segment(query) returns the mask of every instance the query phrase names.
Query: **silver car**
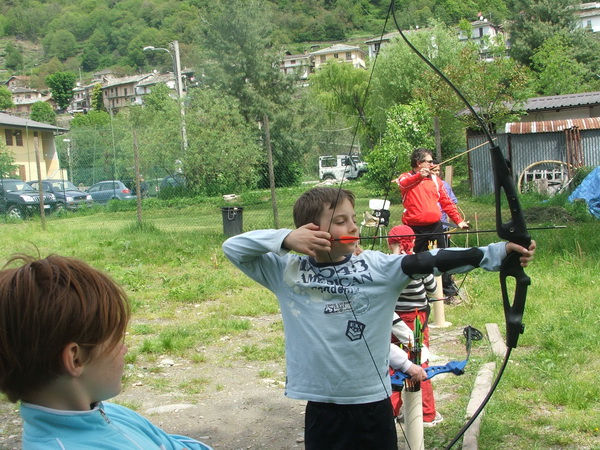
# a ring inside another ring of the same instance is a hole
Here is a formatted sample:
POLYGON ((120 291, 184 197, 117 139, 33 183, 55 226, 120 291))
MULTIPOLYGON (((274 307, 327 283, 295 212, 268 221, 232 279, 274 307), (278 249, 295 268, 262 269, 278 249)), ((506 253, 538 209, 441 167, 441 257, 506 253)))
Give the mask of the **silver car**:
POLYGON ((86 192, 91 195, 94 202, 101 203, 107 203, 111 200, 127 200, 136 198, 131 191, 123 182, 116 180, 111 180, 107 181, 101 181, 89 187, 86 192))

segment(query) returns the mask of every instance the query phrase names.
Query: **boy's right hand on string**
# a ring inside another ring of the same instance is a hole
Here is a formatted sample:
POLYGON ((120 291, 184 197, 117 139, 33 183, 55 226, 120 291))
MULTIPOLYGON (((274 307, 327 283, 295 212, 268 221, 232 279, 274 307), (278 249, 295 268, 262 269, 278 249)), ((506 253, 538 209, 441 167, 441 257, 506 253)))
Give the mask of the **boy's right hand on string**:
POLYGON ((293 251, 315 257, 317 252, 329 252, 331 249, 331 235, 326 231, 321 231, 318 225, 310 223, 294 230, 287 235, 283 242, 284 247, 293 251))

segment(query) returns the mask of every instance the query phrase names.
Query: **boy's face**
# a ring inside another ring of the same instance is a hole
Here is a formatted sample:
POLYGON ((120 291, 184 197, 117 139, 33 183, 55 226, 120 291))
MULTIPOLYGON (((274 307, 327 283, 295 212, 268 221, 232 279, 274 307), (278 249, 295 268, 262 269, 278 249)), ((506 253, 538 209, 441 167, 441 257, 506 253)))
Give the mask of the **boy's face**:
MULTIPOLYGON (((324 209, 319 218, 319 225, 321 230, 330 232, 332 239, 338 239, 344 236, 349 236, 358 237, 358 233, 359 229, 356 223, 356 216, 353 205, 346 199, 338 203, 335 209, 331 209, 329 204, 324 209)), ((356 247, 357 241, 347 243, 343 243, 339 241, 332 241, 331 253, 325 253, 317 256, 316 260, 320 262, 335 262, 342 259, 346 255, 352 253, 356 247)))
POLYGON ((121 381, 125 364, 124 357, 128 349, 124 342, 120 342, 109 351, 105 351, 107 343, 101 345, 96 348, 93 358, 86 364, 82 375, 84 384, 91 403, 106 400, 115 396, 121 391, 121 381))

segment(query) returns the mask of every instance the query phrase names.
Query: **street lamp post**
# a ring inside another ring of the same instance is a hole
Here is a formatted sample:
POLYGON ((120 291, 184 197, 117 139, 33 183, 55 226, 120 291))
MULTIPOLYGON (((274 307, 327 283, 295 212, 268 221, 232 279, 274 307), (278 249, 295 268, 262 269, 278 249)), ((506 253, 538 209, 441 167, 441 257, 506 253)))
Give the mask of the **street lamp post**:
POLYGON ((180 61, 179 46, 178 41, 174 41, 169 44, 170 50, 166 48, 157 48, 153 46, 147 46, 143 48, 143 51, 166 51, 171 56, 172 60, 178 98, 180 107, 181 123, 181 131, 184 153, 186 153, 188 146, 185 117, 185 110, 183 100, 183 89, 181 69, 180 61))

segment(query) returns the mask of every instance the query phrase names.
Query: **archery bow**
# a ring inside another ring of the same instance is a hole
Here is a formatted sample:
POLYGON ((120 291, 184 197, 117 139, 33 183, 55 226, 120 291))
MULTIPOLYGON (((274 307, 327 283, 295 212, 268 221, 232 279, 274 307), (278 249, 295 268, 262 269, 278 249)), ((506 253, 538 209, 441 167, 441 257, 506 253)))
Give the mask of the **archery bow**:
MULTIPOLYGON (((458 361, 450 361, 444 365, 430 366, 424 369, 427 374, 426 381, 437 375, 444 373, 452 373, 458 376, 463 375, 468 361, 470 357, 471 347, 471 342, 474 340, 482 340, 482 335, 480 331, 468 325, 462 332, 466 339, 466 356, 464 360, 458 361)), ((405 373, 398 371, 396 371, 391 377, 392 386, 401 387, 406 379, 411 377, 405 373)))
MULTIPOLYGON (((394 0, 391 0, 391 6, 392 16, 396 27, 401 37, 411 49, 416 54, 456 93, 476 119, 480 127, 485 134, 490 146, 490 153, 494 178, 494 184, 496 211, 496 229, 498 236, 502 239, 516 243, 526 248, 530 247, 531 241, 508 164, 499 146, 495 144, 488 128, 470 103, 453 83, 407 39, 400 27, 396 18, 394 0), (503 191, 507 202, 511 218, 503 223, 502 210, 502 192, 503 191)), ((512 349, 517 346, 519 335, 524 332, 524 326, 522 322, 528 287, 531 281, 520 264, 518 253, 512 252, 504 260, 500 269, 500 281, 506 325, 506 336, 507 350, 505 358, 494 383, 480 406, 477 410, 446 448, 451 448, 462 436, 479 415, 491 397, 502 376, 504 370, 508 362, 512 349), (515 279, 515 292, 511 304, 506 281, 509 277, 515 279)))

